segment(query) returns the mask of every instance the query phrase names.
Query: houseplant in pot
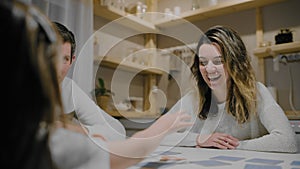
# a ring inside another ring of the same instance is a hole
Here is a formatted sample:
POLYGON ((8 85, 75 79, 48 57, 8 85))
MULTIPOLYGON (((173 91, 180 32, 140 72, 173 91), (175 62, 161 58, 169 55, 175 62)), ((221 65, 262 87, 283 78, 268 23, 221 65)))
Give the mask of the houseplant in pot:
POLYGON ((95 95, 97 102, 97 103, 102 109, 106 111, 110 110, 111 106, 112 95, 114 95, 114 93, 110 90, 105 87, 105 84, 103 79, 102 78, 98 78, 98 84, 97 82, 96 87, 93 91, 95 95))

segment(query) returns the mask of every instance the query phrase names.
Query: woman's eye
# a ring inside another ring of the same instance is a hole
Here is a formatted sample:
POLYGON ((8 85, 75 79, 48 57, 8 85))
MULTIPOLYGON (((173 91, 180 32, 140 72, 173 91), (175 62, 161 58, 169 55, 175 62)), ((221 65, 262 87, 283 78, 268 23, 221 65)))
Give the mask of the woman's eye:
POLYGON ((201 61, 200 59, 199 64, 202 66, 206 66, 208 63, 208 61, 201 61))
POLYGON ((222 56, 217 56, 215 57, 211 60, 205 59, 207 58, 201 57, 199 59, 199 65, 202 66, 207 66, 210 60, 212 63, 212 64, 217 65, 222 65, 224 62, 222 58, 220 57, 222 56))
POLYGON ((222 63, 224 62, 220 59, 216 60, 215 61, 214 59, 213 64, 218 65, 224 64, 222 63))

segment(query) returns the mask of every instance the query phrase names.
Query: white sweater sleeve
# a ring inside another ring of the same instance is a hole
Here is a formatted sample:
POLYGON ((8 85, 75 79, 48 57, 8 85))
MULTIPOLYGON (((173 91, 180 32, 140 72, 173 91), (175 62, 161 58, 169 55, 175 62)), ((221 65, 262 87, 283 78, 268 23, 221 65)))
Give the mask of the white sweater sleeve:
POLYGON ((75 82, 70 79, 65 79, 62 86, 62 95, 65 112, 68 113, 75 111, 78 118, 79 122, 87 128, 89 132, 89 135, 96 134, 100 134, 105 137, 106 140, 111 141, 120 140, 124 140, 126 136, 126 132, 124 127, 119 121, 108 114, 99 107, 93 100, 89 98, 87 94, 83 92, 75 82))
POLYGON ((295 133, 291 127, 289 122, 281 107, 275 101, 270 93, 264 85, 259 82, 257 86, 259 93, 258 91, 259 96, 258 103, 258 111, 259 119, 261 123, 268 133, 260 137, 244 141, 240 141, 240 145, 236 148, 243 149, 261 151, 265 151, 284 152, 293 153, 297 152, 297 144, 296 140, 295 133))

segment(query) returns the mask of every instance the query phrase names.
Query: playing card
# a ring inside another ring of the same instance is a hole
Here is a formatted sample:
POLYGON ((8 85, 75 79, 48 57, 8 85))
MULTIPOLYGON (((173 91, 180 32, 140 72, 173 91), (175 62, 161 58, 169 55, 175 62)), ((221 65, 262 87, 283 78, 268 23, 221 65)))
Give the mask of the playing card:
POLYGON ((204 166, 219 166, 228 165, 232 165, 229 163, 224 162, 213 160, 204 160, 200 161, 190 161, 190 163, 204 166))
POLYGON ((240 157, 226 156, 218 156, 210 158, 211 159, 217 160, 232 161, 237 161, 245 159, 244 157, 240 157))
POLYGON ((282 169, 282 167, 280 166, 264 165, 260 165, 250 164, 246 164, 244 168, 245 169, 282 169))
POLYGON ((300 166, 300 161, 293 161, 292 160, 291 165, 295 165, 300 166))
POLYGON ((265 159, 258 158, 255 158, 251 159, 245 161, 247 162, 259 163, 268 164, 274 165, 284 162, 283 160, 279 160, 265 159))

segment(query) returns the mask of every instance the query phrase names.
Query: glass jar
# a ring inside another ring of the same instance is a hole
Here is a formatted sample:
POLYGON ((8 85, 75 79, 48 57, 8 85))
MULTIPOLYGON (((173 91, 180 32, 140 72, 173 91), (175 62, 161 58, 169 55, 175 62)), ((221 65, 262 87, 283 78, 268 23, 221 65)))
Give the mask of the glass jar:
POLYGON ((142 9, 143 3, 139 1, 138 0, 136 7, 136 13, 137 17, 141 18, 142 13, 142 9))
POLYGON ((199 9, 199 5, 198 0, 192 0, 191 10, 194 10, 199 9))

